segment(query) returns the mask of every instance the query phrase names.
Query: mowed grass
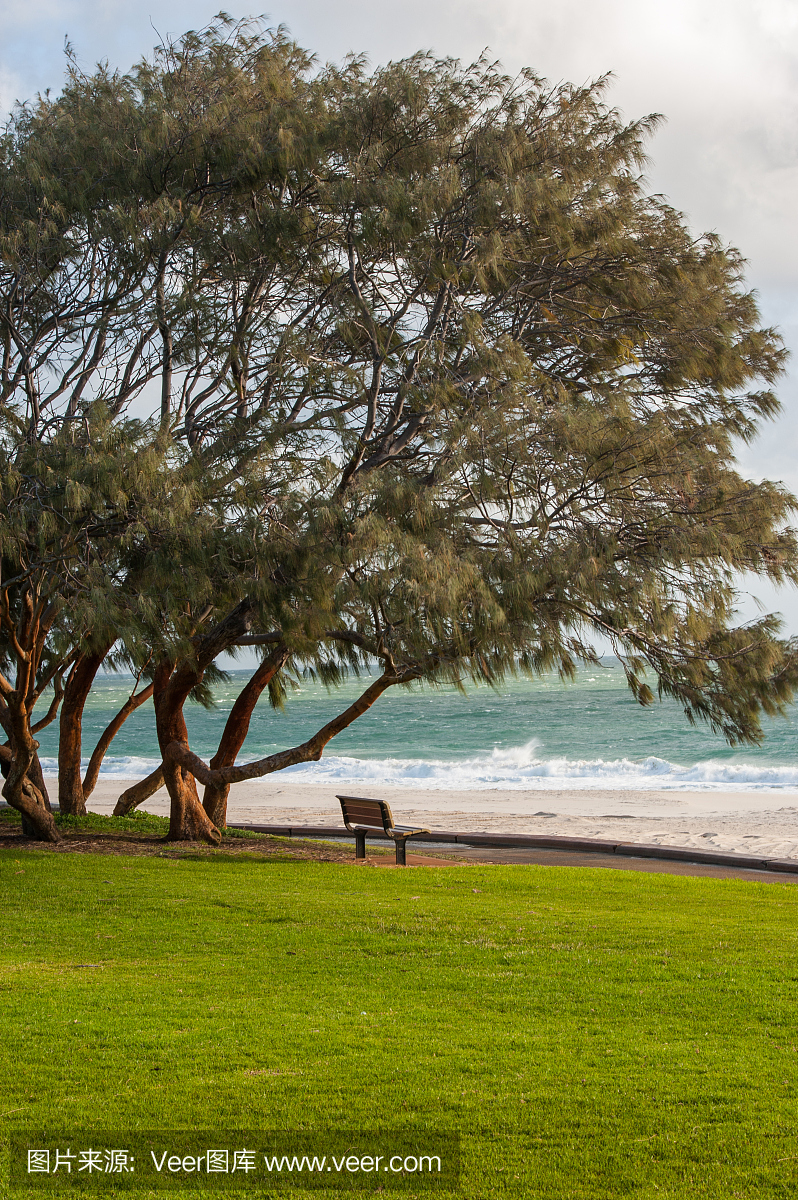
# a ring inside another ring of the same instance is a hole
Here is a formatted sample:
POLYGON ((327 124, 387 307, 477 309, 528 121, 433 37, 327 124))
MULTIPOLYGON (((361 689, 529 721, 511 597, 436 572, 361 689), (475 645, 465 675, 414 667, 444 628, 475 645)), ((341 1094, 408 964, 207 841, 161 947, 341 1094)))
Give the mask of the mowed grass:
POLYGON ((798 992, 798 887, 620 871, 523 866, 388 870, 334 864, 221 858, 175 860, 11 851, 0 853, 2 1072, 0 1112, 5 1133, 28 1127, 91 1129, 391 1129, 461 1133, 463 1197, 788 1197, 798 1182, 796 1083, 798 992))
MULTIPOLYGON (((54 815, 55 822, 59 829, 68 832, 86 832, 112 834, 116 835, 125 833, 144 834, 166 837, 169 827, 169 819, 140 810, 135 810, 127 817, 113 817, 97 813, 89 812, 80 816, 64 815, 57 811, 54 815)), ((8 807, 2 807, 0 811, 0 833, 4 826, 18 828, 21 824, 18 812, 8 807)), ((229 827, 224 830, 225 839, 256 839, 258 835, 247 830, 229 827)))

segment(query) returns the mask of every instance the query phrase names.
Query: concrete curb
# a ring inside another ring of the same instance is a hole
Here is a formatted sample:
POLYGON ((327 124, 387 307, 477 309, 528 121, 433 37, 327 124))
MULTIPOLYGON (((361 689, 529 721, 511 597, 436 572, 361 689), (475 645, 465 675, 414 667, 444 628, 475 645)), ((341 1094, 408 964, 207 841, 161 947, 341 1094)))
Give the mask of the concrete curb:
MULTIPOLYGON (((487 834, 446 831, 434 831, 429 834, 415 835, 409 846, 424 843, 439 843, 458 844, 479 847, 546 849, 586 853, 616 854, 626 857, 649 858, 738 868, 751 870, 798 874, 798 860, 777 860, 732 853, 727 853, 683 847, 675 847, 553 835, 548 836, 487 834)), ((290 826, 230 823, 228 827, 284 837, 340 838, 349 836, 341 827, 290 826)), ((373 837, 389 841, 384 833, 375 830, 373 837)))

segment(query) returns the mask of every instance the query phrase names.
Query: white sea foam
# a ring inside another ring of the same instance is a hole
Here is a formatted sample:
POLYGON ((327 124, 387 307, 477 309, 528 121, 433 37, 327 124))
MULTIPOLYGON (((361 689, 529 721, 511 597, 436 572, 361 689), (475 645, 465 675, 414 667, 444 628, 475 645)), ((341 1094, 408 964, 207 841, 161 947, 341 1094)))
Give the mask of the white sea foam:
MULTIPOLYGON (((477 791, 498 788, 510 790, 617 788, 633 790, 745 791, 794 789, 798 787, 798 766, 709 759, 687 767, 653 756, 637 761, 626 758, 610 760, 575 760, 542 756, 540 745, 535 739, 522 746, 494 750, 490 753, 452 760, 435 759, 363 758, 330 755, 319 762, 298 765, 287 769, 285 775, 305 783, 327 786, 377 785, 437 790, 477 791)), ((101 777, 132 781, 146 777, 158 764, 158 759, 108 756, 103 765, 101 777)), ((41 759, 45 776, 56 775, 56 759, 41 759)))

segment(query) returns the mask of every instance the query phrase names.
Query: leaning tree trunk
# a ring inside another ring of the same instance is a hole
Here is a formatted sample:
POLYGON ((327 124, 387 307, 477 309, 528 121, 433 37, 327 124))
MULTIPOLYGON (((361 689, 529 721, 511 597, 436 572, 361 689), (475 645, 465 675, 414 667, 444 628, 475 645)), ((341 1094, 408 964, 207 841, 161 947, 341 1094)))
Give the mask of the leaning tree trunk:
POLYGON ((127 815, 164 786, 163 764, 159 765, 153 772, 143 780, 137 782, 121 794, 117 800, 113 813, 114 816, 123 816, 127 815))
MULTIPOLYGON (((80 815, 86 813, 86 802, 96 786, 103 760, 114 738, 130 714, 147 701, 153 693, 153 684, 148 685, 139 693, 130 696, 102 733, 92 754, 85 775, 81 779, 82 745, 82 720, 85 704, 98 671, 110 648, 109 644, 101 653, 81 655, 67 682, 60 722, 59 755, 59 804, 62 812, 80 815)), ((125 811, 146 799, 150 792, 143 795, 125 811)))
POLYGON ((82 721, 85 704, 97 673, 109 650, 109 646, 99 651, 82 654, 75 664, 67 680, 60 718, 58 761, 58 794, 60 811, 65 814, 82 815, 87 812, 81 772, 82 734, 82 721))
POLYGON ((262 777, 300 763, 319 761, 328 742, 364 714, 389 687, 419 678, 420 672, 416 669, 397 670, 390 668, 376 680, 346 709, 305 742, 253 762, 225 767, 214 770, 190 750, 184 737, 162 748, 165 764, 179 765, 207 787, 235 783, 262 777))
MULTIPOLYGON (((278 647, 268 658, 264 659, 236 700, 228 717, 218 749, 209 764, 212 770, 233 765, 248 733, 252 715, 261 694, 288 659, 288 650, 284 647, 278 647)), ((208 816, 218 829, 226 828, 227 803, 231 784, 224 782, 206 784, 203 799, 203 806, 208 816)))
POLYGON ((104 757, 114 738, 130 714, 143 705, 153 695, 153 684, 149 684, 141 693, 131 695, 106 728, 97 743, 90 759, 82 785, 84 798, 88 799, 96 785, 104 757))

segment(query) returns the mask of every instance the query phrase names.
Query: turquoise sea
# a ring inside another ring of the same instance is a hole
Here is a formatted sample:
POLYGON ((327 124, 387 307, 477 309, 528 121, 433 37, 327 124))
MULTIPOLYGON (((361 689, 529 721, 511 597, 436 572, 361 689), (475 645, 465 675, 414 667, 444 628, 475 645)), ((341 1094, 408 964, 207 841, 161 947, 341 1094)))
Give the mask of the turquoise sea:
MULTIPOLYGON (((628 787, 712 790, 795 788, 798 784, 798 720, 767 721, 767 738, 761 747, 732 748, 704 728, 691 728, 677 703, 668 700, 643 709, 631 698, 618 662, 608 658, 601 668, 583 669, 574 683, 563 683, 555 673, 533 681, 512 681, 499 689, 475 688, 465 697, 452 688, 390 691, 367 713, 329 745, 321 762, 291 768, 288 774, 319 784, 362 782, 435 789, 628 787)), ((344 708, 369 682, 354 679, 332 692, 310 681, 288 697, 285 712, 272 711, 265 697, 255 712, 241 762, 300 743, 344 708)), ((151 701, 129 718, 107 756, 102 774, 119 778, 142 778, 159 762, 151 701)), ((187 717, 192 748, 207 760, 213 754, 232 703, 251 672, 233 670, 229 683, 217 687, 212 711, 189 703, 187 717)), ((133 680, 120 674, 101 677, 88 702, 84 727, 84 753, 90 753, 96 738, 129 694, 133 680)), ((55 771, 56 726, 39 734, 45 771, 55 771)))

